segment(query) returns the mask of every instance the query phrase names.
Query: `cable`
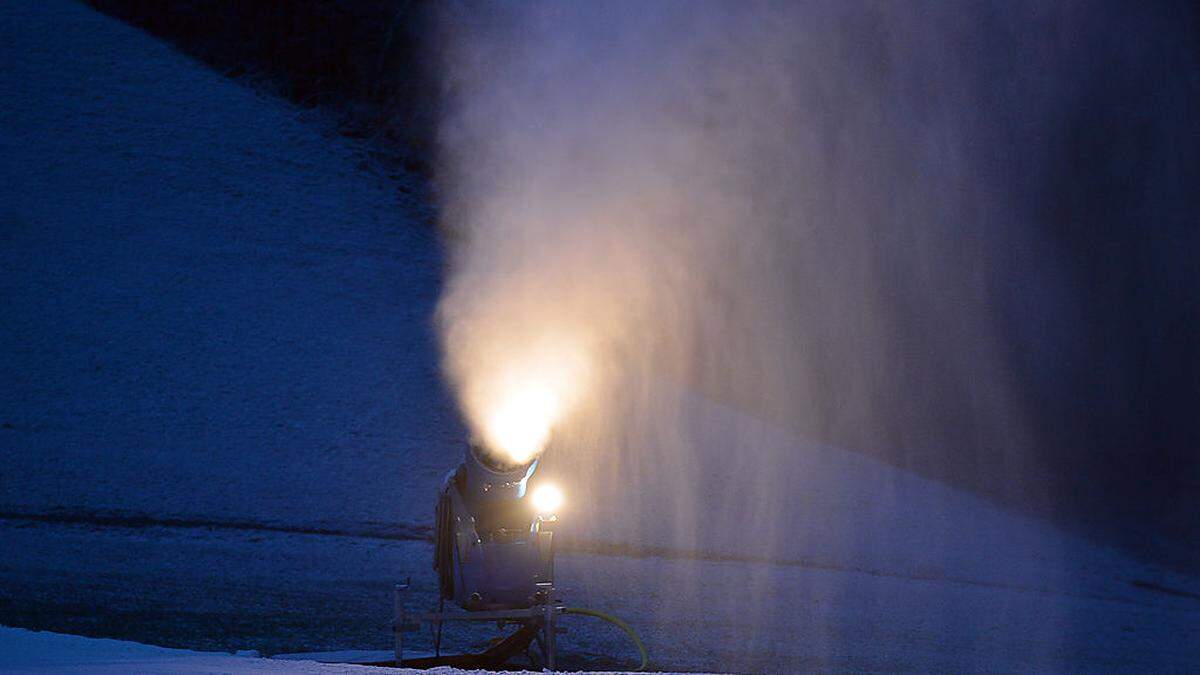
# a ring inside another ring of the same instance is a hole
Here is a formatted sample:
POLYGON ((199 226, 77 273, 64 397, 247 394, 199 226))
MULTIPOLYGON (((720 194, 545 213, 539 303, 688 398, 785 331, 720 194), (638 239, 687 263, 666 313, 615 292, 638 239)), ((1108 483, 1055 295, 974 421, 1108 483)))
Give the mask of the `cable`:
POLYGON ((648 655, 645 645, 635 631, 626 623, 617 617, 595 610, 576 607, 566 607, 562 610, 564 614, 578 614, 596 617, 609 622, 615 625, 628 635, 633 641, 640 654, 641 663, 636 671, 644 671, 648 665, 648 655))

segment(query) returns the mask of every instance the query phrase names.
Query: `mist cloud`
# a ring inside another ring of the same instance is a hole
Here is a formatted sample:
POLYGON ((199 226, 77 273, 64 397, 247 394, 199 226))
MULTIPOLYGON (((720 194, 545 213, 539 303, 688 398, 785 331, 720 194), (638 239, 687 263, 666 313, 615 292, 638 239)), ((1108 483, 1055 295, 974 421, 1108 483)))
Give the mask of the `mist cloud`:
MULTIPOLYGON (((1167 21, 1161 15, 1060 3, 959 3, 952 6, 830 3, 613 2, 464 5, 448 10, 440 181, 453 262, 439 314, 448 374, 476 433, 487 436, 488 416, 524 377, 539 382, 528 395, 554 412, 549 437, 574 468, 637 492, 659 484, 704 483, 728 461, 774 471, 727 478, 777 504, 800 459, 776 456, 751 436, 707 459, 686 412, 695 393, 811 437, 834 441, 975 489, 1022 502, 1060 489, 1061 468, 1084 459, 1114 385, 1128 378, 1132 365, 1105 366, 1140 350, 1136 337, 1116 347, 1088 315, 1109 299, 1081 289, 1081 281, 1122 269, 1151 286, 1176 273, 1182 261, 1169 252, 1150 264, 1064 257, 1097 239, 1076 222, 1087 216, 1134 239, 1164 211, 1070 212, 1070 206, 1101 195, 1105 163, 1081 166, 1073 153, 1095 151, 1115 162, 1129 156, 1175 157, 1170 138, 1187 116, 1158 117, 1133 147, 1108 149, 1080 116, 1090 111, 1123 131, 1130 112, 1118 107, 1160 62, 1191 63, 1183 42, 1157 39, 1167 21), (1160 45, 1137 55, 1113 49, 1127 42, 1160 45), (1099 354, 1102 385, 1081 374, 1099 354)), ((695 488, 670 487, 666 521, 690 543, 703 546, 694 524, 695 488)), ((1141 175, 1128 179, 1159 191, 1158 205, 1187 203, 1182 191, 1141 175)), ((1169 88, 1158 90, 1155 111, 1195 97, 1169 88)))

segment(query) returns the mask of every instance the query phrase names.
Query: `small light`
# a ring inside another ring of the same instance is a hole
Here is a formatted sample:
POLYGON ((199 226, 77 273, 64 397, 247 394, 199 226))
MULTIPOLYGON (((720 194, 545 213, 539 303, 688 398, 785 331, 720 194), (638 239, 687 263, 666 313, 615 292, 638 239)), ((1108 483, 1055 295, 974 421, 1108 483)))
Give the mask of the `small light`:
POLYGON ((555 515, 563 502, 563 494, 557 487, 549 484, 543 484, 535 488, 531 496, 533 507, 539 515, 555 515))

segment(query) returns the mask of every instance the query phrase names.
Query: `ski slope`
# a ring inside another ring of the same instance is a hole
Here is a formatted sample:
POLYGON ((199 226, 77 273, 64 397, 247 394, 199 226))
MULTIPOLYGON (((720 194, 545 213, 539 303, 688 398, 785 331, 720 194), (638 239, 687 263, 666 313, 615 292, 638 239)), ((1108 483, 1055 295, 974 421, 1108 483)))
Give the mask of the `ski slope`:
MULTIPOLYGON (((434 603, 427 536, 435 487, 460 454, 463 429, 440 379, 432 319, 444 258, 416 181, 364 143, 341 138, 327 119, 212 72, 137 30, 65 0, 0 7, 0 383, 0 624, 206 650, 281 652, 387 648, 391 584, 411 575, 416 605, 434 603)), ((738 412, 664 386, 663 407, 685 410, 686 471, 698 490, 685 495, 648 487, 674 483, 677 467, 634 456, 627 477, 598 493, 586 474, 564 472, 569 495, 593 494, 589 509, 572 513, 558 574, 570 603, 616 612, 644 633, 655 667, 675 670, 1126 671, 1200 670, 1200 580, 1131 558, 976 497, 843 450, 798 439, 738 412), (653 525, 686 510, 695 527, 653 525)), ((578 622, 562 640, 578 668, 629 666, 629 646, 602 626, 578 622)), ((58 647, 32 651, 20 667, 43 670, 96 663, 54 660, 58 647)), ((168 653, 129 647, 148 659, 175 659, 168 653)), ((465 649, 487 633, 466 633, 455 645, 465 649)), ((5 630, 3 640, 53 639, 5 630)))
MULTIPOLYGON (((219 672, 231 674, 300 672, 307 673, 360 673, 362 668, 307 662, 283 662, 243 655, 208 653, 150 646, 131 642, 6 628, 0 628, 0 669, 7 673, 61 673, 65 672, 110 673, 206 673, 219 672)), ((420 671, 387 668, 380 673, 414 673, 420 671)))
MULTIPOLYGON (((306 659, 277 660, 262 658, 253 653, 229 654, 162 648, 125 641, 100 639, 0 627, 0 670, 6 673, 101 673, 193 674, 221 672, 230 675, 251 675, 261 673, 312 673, 316 675, 359 674, 364 672, 363 667, 306 659)), ((370 673, 408 675, 431 673, 438 675, 480 675, 490 671, 470 670, 444 667, 430 670, 419 670, 408 668, 371 668, 370 673)))
POLYGON ((3 49, 0 185, 4 185, 0 291, 5 319, 0 329, 3 411, 2 511, 102 510, 275 521, 351 519, 395 523, 422 509, 461 431, 440 383, 430 318, 439 287, 441 255, 424 207, 403 191, 416 185, 408 175, 372 158, 370 149, 341 139, 327 120, 207 70, 139 31, 72 2, 14 3, 0 10, 3 49), (307 490, 317 474, 323 491, 307 490))

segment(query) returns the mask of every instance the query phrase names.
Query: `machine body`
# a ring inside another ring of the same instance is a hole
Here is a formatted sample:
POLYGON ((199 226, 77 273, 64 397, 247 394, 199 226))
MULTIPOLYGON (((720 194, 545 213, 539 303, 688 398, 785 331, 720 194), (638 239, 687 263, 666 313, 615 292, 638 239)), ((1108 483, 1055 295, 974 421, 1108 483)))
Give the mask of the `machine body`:
POLYGON ((554 586, 555 527, 562 494, 550 484, 534 485, 533 477, 540 463, 536 458, 519 465, 505 462, 497 454, 472 443, 460 465, 447 476, 439 491, 436 510, 434 567, 438 574, 440 599, 437 613, 409 614, 406 609, 409 581, 396 585, 394 631, 395 647, 393 660, 373 664, 422 668, 446 666, 468 669, 507 669, 509 660, 523 654, 538 668, 555 669, 560 616, 568 614, 588 615, 608 621, 627 633, 638 647, 642 670, 648 665, 645 646, 629 625, 604 612, 562 605, 554 586), (501 629, 515 625, 519 628, 498 638, 483 652, 442 656, 440 648, 442 627, 446 622, 496 622, 501 629), (437 626, 433 656, 404 659, 403 633, 418 629, 422 622, 437 626), (462 609, 445 610, 441 605, 448 599, 462 609), (540 656, 535 657, 532 650, 535 645, 540 656))
POLYGON ((548 602, 547 589, 552 587, 554 570, 554 527, 557 521, 556 514, 538 513, 529 495, 530 480, 539 465, 536 459, 524 465, 504 465, 478 445, 470 445, 462 463, 446 477, 439 496, 436 521, 434 566, 437 570, 442 597, 469 611, 521 609, 548 602))

